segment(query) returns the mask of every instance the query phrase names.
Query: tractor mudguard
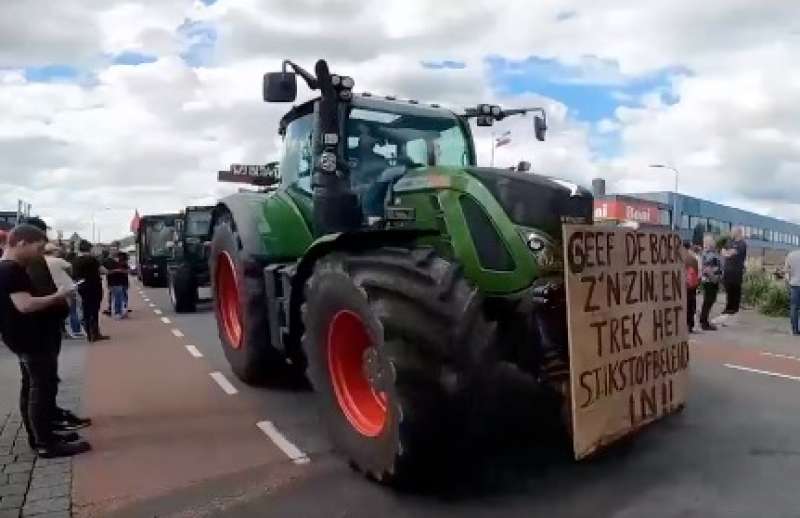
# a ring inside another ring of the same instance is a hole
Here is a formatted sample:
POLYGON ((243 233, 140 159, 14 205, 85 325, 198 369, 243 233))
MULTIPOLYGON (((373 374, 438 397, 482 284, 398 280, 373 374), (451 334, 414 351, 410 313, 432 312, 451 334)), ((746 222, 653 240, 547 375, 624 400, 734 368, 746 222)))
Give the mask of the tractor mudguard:
MULTIPOLYGON (((262 229, 267 227, 263 207, 268 197, 268 193, 243 192, 230 195, 222 199, 214 209, 211 227, 213 229, 220 214, 226 210, 233 216, 243 251, 253 258, 261 258, 266 256, 266 251, 262 237, 262 229)), ((260 271, 256 274, 261 275, 260 271)))
MULTIPOLYGON (((292 292, 301 296, 292 298, 290 322, 295 326, 301 322, 300 313, 305 283, 311 275, 317 260, 335 250, 350 250, 375 248, 385 246, 408 244, 420 238, 438 234, 433 230, 408 229, 374 230, 365 229, 356 231, 330 234, 321 237, 314 241, 297 264, 296 271, 292 278, 292 292)), ((298 336, 297 329, 293 329, 293 335, 298 336)))
POLYGON ((421 237, 436 235, 438 232, 434 230, 410 229, 381 229, 375 230, 366 229, 357 231, 328 234, 317 239, 307 250, 299 262, 293 280, 293 289, 302 288, 313 270, 315 262, 321 257, 334 250, 345 250, 364 249, 410 243, 421 237))

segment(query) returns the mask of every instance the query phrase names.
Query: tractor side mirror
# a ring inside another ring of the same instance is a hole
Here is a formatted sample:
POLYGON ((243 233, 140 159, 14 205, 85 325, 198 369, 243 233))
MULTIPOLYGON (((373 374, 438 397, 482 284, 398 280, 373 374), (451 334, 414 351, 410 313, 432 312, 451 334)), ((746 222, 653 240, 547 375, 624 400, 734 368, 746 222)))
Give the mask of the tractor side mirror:
POLYGON ((265 102, 291 102, 295 100, 297 91, 296 80, 295 74, 291 72, 273 72, 264 74, 263 87, 263 97, 265 102))
POLYGON ((538 141, 544 141, 547 128, 546 120, 542 116, 536 115, 534 118, 534 128, 535 136, 538 141))

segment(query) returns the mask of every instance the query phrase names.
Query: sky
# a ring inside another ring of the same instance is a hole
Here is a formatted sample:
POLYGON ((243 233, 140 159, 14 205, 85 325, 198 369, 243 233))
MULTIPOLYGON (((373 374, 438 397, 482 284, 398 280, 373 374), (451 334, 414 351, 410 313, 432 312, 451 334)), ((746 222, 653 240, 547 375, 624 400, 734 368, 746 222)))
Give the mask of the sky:
MULTIPOLYGON (((0 9, 0 210, 15 210, 18 198, 24 200, 55 229, 91 238, 93 220, 98 239, 124 237, 135 209, 142 214, 175 211, 186 205, 211 203, 236 189, 216 182, 216 172, 232 163, 262 163, 279 158, 278 119, 288 106, 262 103, 260 78, 287 57, 311 69, 316 59, 325 57, 333 71, 354 76, 357 90, 436 102, 456 110, 486 102, 506 106, 542 106, 548 111, 550 130, 545 143, 534 140, 530 118, 506 119, 493 130, 511 130, 512 143, 497 149, 495 165, 507 166, 530 160, 534 171, 588 185, 593 177, 606 177, 610 192, 631 192, 672 189, 675 177, 667 170, 647 167, 658 162, 680 170, 679 191, 800 223, 800 68, 793 66, 800 51, 800 17, 794 0, 734 0, 629 2, 620 0, 472 1, 457 0, 364 2, 352 0, 59 0, 3 0, 0 9)), ((475 133, 480 164, 488 165, 492 140, 491 129, 475 133)), ((311 96, 302 88, 299 101, 311 96)))

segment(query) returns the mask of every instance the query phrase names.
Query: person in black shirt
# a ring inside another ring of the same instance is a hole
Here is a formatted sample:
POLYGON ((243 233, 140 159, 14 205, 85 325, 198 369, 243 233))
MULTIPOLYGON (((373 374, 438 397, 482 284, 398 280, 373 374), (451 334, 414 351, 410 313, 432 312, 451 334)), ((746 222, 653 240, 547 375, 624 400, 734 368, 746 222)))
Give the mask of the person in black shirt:
MULTIPOLYGON (((64 321, 69 313, 69 307, 65 299, 36 314, 36 329, 39 334, 39 341, 49 354, 53 356, 57 374, 58 357, 60 353, 64 321)), ((36 297, 51 295, 58 290, 46 261, 42 254, 27 261, 26 270, 32 284, 31 294, 36 297)), ((88 419, 80 418, 70 411, 58 407, 56 401, 57 389, 51 402, 51 418, 57 430, 73 430, 85 427, 92 422, 88 419)), ((23 223, 36 227, 46 236, 47 227, 44 221, 36 217, 27 217, 23 223)))
POLYGON ((128 276, 127 263, 121 260, 122 253, 118 253, 116 259, 110 259, 104 264, 108 272, 106 277, 108 286, 112 301, 112 314, 115 319, 126 317, 126 308, 127 304, 126 297, 126 291, 128 284, 128 276))
POLYGON ((0 333, 7 347, 19 357, 22 376, 20 399, 20 411, 33 448, 44 458, 68 456, 90 450, 88 443, 74 441, 80 438, 77 434, 59 435, 54 432, 52 424, 52 405, 57 389, 57 359, 49 349, 50 344, 42 342, 42 335, 38 331, 39 322, 36 317, 54 306, 61 304, 72 291, 72 287, 61 287, 54 293, 43 296, 33 296, 34 287, 25 267, 42 255, 46 236, 41 230, 31 225, 22 224, 14 228, 10 234, 0 264, 0 333))
POLYGON ((742 227, 738 226, 733 229, 733 238, 722 252, 724 260, 723 279, 727 300, 723 315, 730 315, 738 313, 740 307, 741 295, 747 248, 742 227))
POLYGON ((82 240, 79 246, 79 255, 73 263, 73 275, 76 280, 83 281, 78 288, 82 303, 85 327, 88 341, 93 342, 100 340, 109 339, 100 333, 99 326, 99 314, 103 296, 103 289, 101 275, 102 268, 98 259, 91 255, 91 245, 87 240, 82 240))

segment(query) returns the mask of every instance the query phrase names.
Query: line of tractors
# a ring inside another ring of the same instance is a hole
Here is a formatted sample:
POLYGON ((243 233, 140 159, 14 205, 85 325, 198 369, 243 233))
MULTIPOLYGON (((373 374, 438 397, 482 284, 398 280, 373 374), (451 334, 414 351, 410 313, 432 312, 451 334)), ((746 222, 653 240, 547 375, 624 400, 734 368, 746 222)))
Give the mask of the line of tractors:
POLYGON ((263 94, 266 102, 295 102, 298 76, 315 96, 290 108, 277 124, 283 145, 281 161, 268 167, 235 166, 219 175, 221 179, 255 184, 260 188, 226 197, 213 206, 187 208, 181 213, 142 217, 137 238, 140 278, 145 285, 167 285, 176 311, 194 311, 200 287, 210 285, 220 341, 234 374, 244 382, 270 386, 292 377, 305 377, 316 391, 320 412, 335 445, 356 469, 386 484, 411 479, 445 461, 449 449, 461 444, 474 402, 487 388, 487 374, 496 368, 514 369, 565 405, 570 405, 564 390, 568 374, 566 313, 561 236, 563 223, 592 223, 592 195, 571 183, 528 172, 479 167, 470 124, 490 126, 509 117, 533 114, 532 133, 543 141, 547 127, 545 112, 539 107, 507 109, 486 103, 457 113, 434 104, 354 92, 354 79, 332 73, 322 59, 312 73, 287 60, 280 71, 264 75, 263 94))

